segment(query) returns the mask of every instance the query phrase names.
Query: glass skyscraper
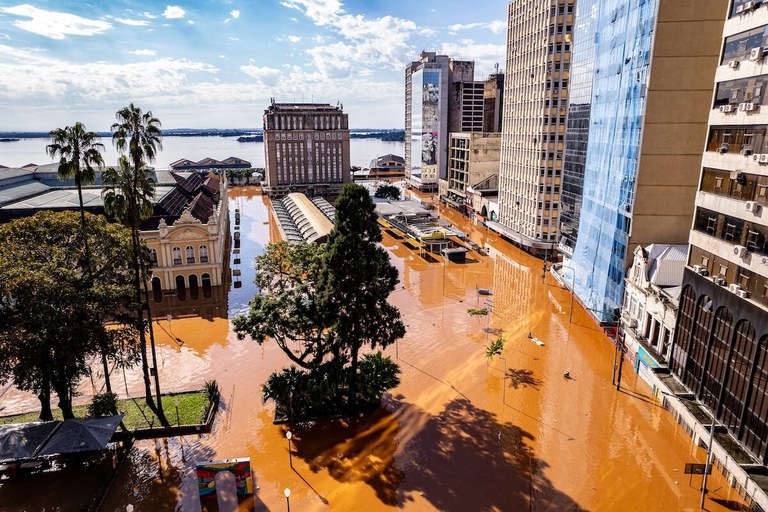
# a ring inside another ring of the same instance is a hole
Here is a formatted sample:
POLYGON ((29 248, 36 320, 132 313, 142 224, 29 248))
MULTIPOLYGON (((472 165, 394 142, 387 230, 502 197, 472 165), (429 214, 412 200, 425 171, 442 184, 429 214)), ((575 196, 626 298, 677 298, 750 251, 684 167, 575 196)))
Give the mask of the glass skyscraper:
POLYGON ((567 135, 563 160, 563 181, 560 205, 560 218, 561 224, 558 250, 568 258, 572 255, 577 241, 589 129, 595 49, 594 40, 594 31, 595 19, 599 3, 598 0, 579 0, 576 5, 573 33, 573 42, 571 58, 567 135))
POLYGON ((632 217, 633 198, 639 157, 648 74, 658 1, 601 0, 596 3, 593 24, 594 69, 589 117, 589 131, 585 163, 578 236, 570 263, 575 272, 575 291, 583 303, 599 321, 609 322, 615 320, 622 301, 624 272, 632 217))

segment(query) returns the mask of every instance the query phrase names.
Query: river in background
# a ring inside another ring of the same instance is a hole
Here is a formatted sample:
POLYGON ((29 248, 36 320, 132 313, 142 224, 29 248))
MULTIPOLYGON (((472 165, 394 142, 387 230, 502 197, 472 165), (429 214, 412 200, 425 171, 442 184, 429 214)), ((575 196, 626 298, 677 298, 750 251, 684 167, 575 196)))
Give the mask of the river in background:
MULTIPOLYGON (((163 139, 163 149, 158 155, 154 166, 161 169, 168 168, 170 163, 185 158, 195 161, 208 157, 220 160, 233 156, 250 161, 254 167, 265 167, 264 148, 263 142, 238 142, 236 137, 198 136, 188 137, 170 136, 163 139)), ((52 162, 45 152, 45 146, 51 142, 46 138, 33 138, 0 143, 0 164, 9 167, 19 167, 31 163, 40 165, 52 162)), ((404 156, 404 142, 387 142, 377 139, 352 139, 350 146, 350 160, 352 166, 368 167, 372 158, 389 153, 404 156)), ((109 138, 104 138, 104 160, 107 165, 113 165, 117 160, 117 153, 109 138)))

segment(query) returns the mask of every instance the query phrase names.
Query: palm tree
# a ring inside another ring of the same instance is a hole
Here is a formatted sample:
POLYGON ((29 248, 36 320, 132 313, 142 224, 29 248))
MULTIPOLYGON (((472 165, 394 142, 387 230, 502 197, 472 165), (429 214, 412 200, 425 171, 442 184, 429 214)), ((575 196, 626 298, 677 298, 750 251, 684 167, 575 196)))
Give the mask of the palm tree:
MULTIPOLYGON (((46 146, 46 152, 52 159, 59 158, 58 176, 60 180, 66 180, 74 178, 76 187, 78 192, 81 228, 85 253, 85 259, 84 266, 88 282, 91 276, 91 254, 88 239, 82 190, 82 186, 94 183, 96 178, 95 168, 101 169, 104 164, 102 153, 104 146, 100 141, 100 137, 94 132, 88 131, 82 123, 78 122, 73 126, 68 126, 50 131, 51 143, 46 146)), ((111 384, 109 374, 109 368, 106 354, 102 352, 102 362, 107 392, 111 392, 111 384)))
POLYGON ((153 213, 154 183, 146 173, 146 165, 154 161, 158 150, 162 150, 162 133, 160 121, 149 110, 145 113, 132 103, 116 112, 116 122, 111 126, 113 143, 121 156, 118 169, 113 173, 104 174, 110 186, 105 192, 105 210, 130 227, 133 236, 135 269, 136 273, 135 281, 137 297, 137 316, 142 352, 142 365, 147 403, 164 425, 169 425, 163 411, 151 315, 148 298, 146 304, 157 398, 157 402, 153 402, 146 353, 146 336, 144 332, 144 302, 141 297, 142 285, 147 296, 145 259, 142 255, 142 247, 139 231, 140 223, 153 213))
POLYGON ((52 139, 50 144, 46 146, 46 153, 52 158, 59 157, 58 178, 64 180, 74 178, 78 193, 82 232, 85 250, 86 262, 85 267, 90 274, 90 253, 86 231, 86 224, 82 190, 82 186, 94 183, 95 179, 95 167, 101 169, 104 163, 101 152, 104 148, 103 144, 99 142, 100 138, 95 132, 87 131, 82 123, 78 122, 73 126, 62 127, 48 132, 52 139))

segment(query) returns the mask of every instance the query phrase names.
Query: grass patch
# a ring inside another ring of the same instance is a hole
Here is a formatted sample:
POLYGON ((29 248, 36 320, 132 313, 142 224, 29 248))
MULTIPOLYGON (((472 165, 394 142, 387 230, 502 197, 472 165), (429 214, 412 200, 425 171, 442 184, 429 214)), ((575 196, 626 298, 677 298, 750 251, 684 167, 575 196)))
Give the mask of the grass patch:
MULTIPOLYGON (((205 414, 209 403, 207 394, 205 390, 196 391, 162 396, 162 403, 166 417, 171 425, 195 425, 203 423, 205 414), (178 421, 177 419, 175 402, 178 398, 178 421)), ((142 397, 135 400, 128 399, 118 400, 118 409, 125 414, 124 423, 129 430, 142 429, 161 426, 160 421, 152 412, 146 404, 145 399, 142 397)), ((39 421, 39 411, 0 417, 0 424, 12 424, 39 421)), ((78 419, 87 417, 87 405, 73 407, 73 412, 78 419)), ((59 409, 54 409, 53 414, 55 419, 59 420, 63 419, 59 409)))

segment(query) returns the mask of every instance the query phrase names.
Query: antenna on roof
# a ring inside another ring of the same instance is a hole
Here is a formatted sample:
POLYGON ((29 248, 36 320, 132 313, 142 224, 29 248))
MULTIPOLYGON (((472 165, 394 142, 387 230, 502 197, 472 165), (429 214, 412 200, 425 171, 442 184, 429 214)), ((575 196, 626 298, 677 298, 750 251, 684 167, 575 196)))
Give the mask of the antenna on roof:
POLYGON ((499 62, 495 63, 494 70, 495 68, 495 74, 498 74, 499 70, 499 63, 497 63, 499 62))

